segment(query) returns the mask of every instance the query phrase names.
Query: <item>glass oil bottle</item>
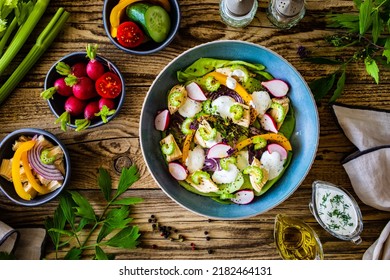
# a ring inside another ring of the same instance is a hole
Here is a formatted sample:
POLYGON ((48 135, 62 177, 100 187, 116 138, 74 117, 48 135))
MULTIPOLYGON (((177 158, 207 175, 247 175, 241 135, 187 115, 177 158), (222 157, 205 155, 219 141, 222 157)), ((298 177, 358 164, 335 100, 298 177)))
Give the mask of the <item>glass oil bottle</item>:
POLYGON ((312 228, 301 220, 296 218, 290 217, 286 215, 278 214, 275 219, 274 232, 275 243, 281 257, 285 260, 323 260, 323 252, 322 245, 317 235, 312 228))

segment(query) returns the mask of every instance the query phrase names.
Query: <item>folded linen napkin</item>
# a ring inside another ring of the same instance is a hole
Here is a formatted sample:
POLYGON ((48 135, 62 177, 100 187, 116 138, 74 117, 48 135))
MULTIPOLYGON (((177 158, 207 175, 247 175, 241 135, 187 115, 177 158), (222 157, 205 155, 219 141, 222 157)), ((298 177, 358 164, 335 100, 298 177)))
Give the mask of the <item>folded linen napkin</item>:
POLYGON ((6 224, 0 221, 0 252, 5 252, 13 255, 16 259, 23 260, 37 260, 41 259, 43 247, 46 236, 46 230, 42 228, 26 228, 14 229, 6 224))
MULTIPOLYGON (((356 194, 363 203, 380 210, 386 211, 390 211, 390 112, 358 108, 349 107, 339 104, 333 104, 332 108, 339 124, 347 137, 359 150, 346 158, 342 163, 344 168, 350 179, 353 188, 356 194)), ((382 232, 378 239, 364 254, 363 259, 390 259, 390 221, 382 232)))

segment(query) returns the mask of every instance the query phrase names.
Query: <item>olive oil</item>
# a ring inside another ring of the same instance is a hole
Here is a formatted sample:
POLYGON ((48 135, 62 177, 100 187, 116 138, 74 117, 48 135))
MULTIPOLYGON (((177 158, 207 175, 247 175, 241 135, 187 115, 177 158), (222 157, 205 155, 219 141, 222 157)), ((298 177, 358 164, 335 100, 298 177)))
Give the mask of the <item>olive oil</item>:
POLYGON ((311 227, 299 219, 284 215, 278 214, 275 220, 274 235, 276 246, 282 258, 286 260, 314 260, 323 259, 323 255, 322 246, 317 235, 311 227))

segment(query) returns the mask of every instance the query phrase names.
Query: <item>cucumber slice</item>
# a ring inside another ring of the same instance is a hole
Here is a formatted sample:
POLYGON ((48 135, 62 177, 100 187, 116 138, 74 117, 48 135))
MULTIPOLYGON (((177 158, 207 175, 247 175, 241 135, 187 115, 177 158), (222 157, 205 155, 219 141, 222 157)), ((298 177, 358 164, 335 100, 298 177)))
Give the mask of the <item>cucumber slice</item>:
POLYGON ((167 37, 171 27, 171 21, 168 13, 160 6, 152 6, 146 10, 145 15, 145 26, 151 39, 158 43, 163 42, 167 37))

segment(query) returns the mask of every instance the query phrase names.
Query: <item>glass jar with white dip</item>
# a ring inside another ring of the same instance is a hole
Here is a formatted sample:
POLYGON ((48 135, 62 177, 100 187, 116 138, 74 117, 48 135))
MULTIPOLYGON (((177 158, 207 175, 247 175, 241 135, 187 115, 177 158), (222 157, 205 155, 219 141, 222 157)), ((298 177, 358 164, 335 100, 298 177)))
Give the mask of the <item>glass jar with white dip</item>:
POLYGON ((360 244, 362 240, 360 236, 363 229, 362 217, 360 209, 353 196, 344 189, 328 182, 322 181, 314 181, 312 186, 313 190, 312 195, 312 200, 309 204, 310 210, 320 225, 332 235, 340 239, 350 241, 356 244, 360 244))

